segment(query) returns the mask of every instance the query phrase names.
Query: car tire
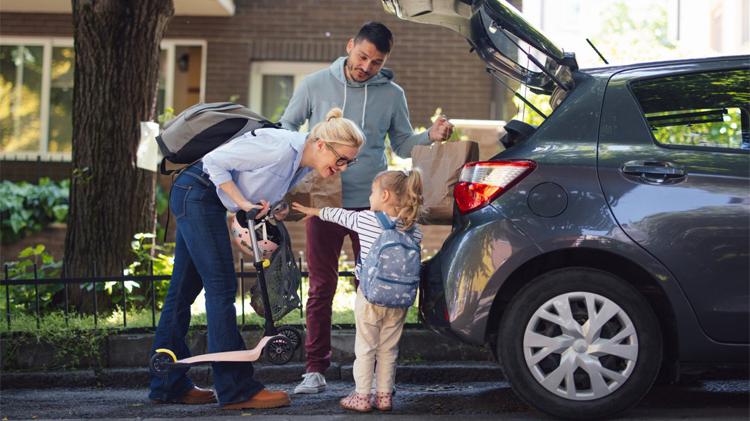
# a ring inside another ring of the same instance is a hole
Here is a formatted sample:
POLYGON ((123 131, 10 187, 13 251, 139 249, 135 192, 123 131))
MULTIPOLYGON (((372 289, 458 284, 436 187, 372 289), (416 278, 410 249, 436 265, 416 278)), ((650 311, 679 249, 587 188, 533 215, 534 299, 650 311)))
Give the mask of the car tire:
POLYGON ((652 386, 658 374, 662 358, 662 338, 659 324, 651 307, 644 297, 631 285, 614 275, 600 270, 578 267, 555 270, 539 276, 514 295, 500 322, 497 350, 505 374, 515 392, 530 405, 550 415, 572 419, 595 419, 610 416, 625 410, 639 402, 652 386))

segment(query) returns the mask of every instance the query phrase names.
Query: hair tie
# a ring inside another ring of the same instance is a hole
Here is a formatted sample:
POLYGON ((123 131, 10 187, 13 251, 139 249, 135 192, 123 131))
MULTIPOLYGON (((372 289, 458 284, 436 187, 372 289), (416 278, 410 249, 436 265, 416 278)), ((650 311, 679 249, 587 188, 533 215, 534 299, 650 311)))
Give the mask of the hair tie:
POLYGON ((408 178, 409 176, 410 171, 408 170, 402 169, 401 171, 404 176, 408 178))
POLYGON ((335 115, 330 116, 327 120, 327 122, 330 122, 332 119, 337 118, 335 115))

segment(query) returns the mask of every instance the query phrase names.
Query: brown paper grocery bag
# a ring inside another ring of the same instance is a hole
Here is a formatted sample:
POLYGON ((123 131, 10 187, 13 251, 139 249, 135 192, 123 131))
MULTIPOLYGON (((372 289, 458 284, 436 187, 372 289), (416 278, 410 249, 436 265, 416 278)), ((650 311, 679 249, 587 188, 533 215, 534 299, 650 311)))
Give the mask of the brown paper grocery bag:
MULTIPOLYGON (((290 204, 293 202, 298 202, 305 206, 318 208, 327 207, 342 207, 342 187, 340 174, 335 174, 325 178, 321 177, 315 170, 308 174, 295 186, 287 193, 283 200, 290 204)), ((285 220, 296 221, 302 219, 305 215, 290 208, 290 213, 285 220)))
POLYGON ((457 141, 455 142, 437 142, 430 145, 417 145, 412 150, 412 166, 421 170, 423 181, 424 215, 420 223, 436 225, 450 225, 452 221, 453 203, 454 203, 453 190, 459 179, 463 165, 469 162, 478 160, 479 150, 478 144, 473 141, 457 141))

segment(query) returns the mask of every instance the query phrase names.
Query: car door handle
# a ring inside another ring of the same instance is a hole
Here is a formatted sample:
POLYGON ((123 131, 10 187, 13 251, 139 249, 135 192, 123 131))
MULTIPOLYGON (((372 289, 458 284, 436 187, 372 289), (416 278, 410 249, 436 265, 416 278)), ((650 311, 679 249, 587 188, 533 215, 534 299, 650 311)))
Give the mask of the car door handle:
POLYGON ((626 175, 638 177, 648 182, 661 184, 677 182, 683 180, 686 176, 686 172, 684 168, 669 162, 653 161, 629 161, 623 165, 621 171, 626 175))

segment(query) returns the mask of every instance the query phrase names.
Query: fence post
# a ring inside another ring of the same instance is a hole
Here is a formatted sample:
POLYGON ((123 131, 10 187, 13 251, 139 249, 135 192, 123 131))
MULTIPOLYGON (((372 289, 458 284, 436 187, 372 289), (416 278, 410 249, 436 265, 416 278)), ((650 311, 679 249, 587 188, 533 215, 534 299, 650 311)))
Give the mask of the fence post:
MULTIPOLYGON (((303 310, 302 293, 303 291, 302 282, 300 279, 299 290, 300 304, 299 308, 300 312, 300 317, 303 318, 303 323, 305 323, 304 318, 303 310)), ((302 271, 302 258, 301 255, 298 259, 299 264, 298 266, 300 271, 302 271)), ((308 283, 309 281, 309 274, 308 276, 308 283)))
POLYGON ((93 274, 92 279, 93 289, 92 287, 93 293, 94 316, 94 328, 96 329, 98 326, 98 308, 96 288, 96 283, 95 276, 96 278, 97 268, 96 261, 93 261, 93 274))
POLYGON ((6 316, 8 329, 10 332, 11 326, 11 314, 9 294, 9 275, 8 264, 4 264, 4 275, 6 283, 6 316))
POLYGON ((242 309, 241 318, 242 322, 241 323, 241 327, 244 328, 245 326, 245 307, 244 303, 245 303, 244 280, 244 258, 240 256, 240 281, 241 303, 242 309))
POLYGON ((155 316, 156 308, 156 303, 155 305, 156 299, 155 286, 155 282, 153 278, 153 263, 151 260, 150 264, 150 268, 149 272, 151 276, 151 281, 152 303, 152 328, 156 328, 155 316))
MULTIPOLYGON (((125 282, 124 278, 121 284, 122 288, 123 310, 123 327, 127 329, 127 301, 125 283, 125 282)), ((124 274, 124 265, 125 264, 121 263, 121 274, 125 275, 124 274)))
MULTIPOLYGON (((64 314, 65 326, 68 327, 69 325, 69 300, 68 283, 64 283, 64 314)), ((62 272, 61 270, 61 279, 65 279, 66 272, 64 268, 62 272)))
POLYGON ((34 278, 35 299, 36 307, 36 323, 37 329, 40 329, 40 303, 39 298, 38 281, 37 264, 35 263, 33 264, 34 278))

